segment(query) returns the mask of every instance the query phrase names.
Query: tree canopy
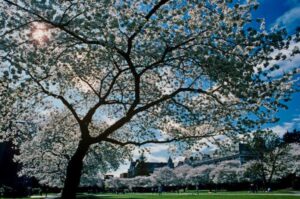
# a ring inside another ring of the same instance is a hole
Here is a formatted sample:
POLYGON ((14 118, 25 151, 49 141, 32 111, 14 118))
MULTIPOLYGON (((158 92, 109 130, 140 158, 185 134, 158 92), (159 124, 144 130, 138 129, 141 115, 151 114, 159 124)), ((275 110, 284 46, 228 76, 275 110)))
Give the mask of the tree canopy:
POLYGON ((272 182, 281 178, 289 174, 294 174, 297 176, 299 172, 298 166, 300 161, 299 156, 299 149, 300 145, 296 143, 286 143, 285 138, 283 138, 271 131, 266 131, 264 132, 256 133, 251 141, 249 139, 250 150, 254 155, 255 158, 244 165, 247 171, 246 174, 250 180, 255 181, 261 181, 265 187, 270 187, 272 182))
MULTIPOLYGON (((284 102, 290 100, 290 95, 294 90, 293 77, 300 71, 286 71, 279 65, 280 61, 294 57, 299 51, 298 46, 290 47, 299 41, 299 33, 289 37, 283 28, 267 31, 264 27, 264 21, 260 19, 253 19, 251 13, 259 6, 255 0, 250 0, 244 3, 228 0, 180 0, 159 0, 141 1, 122 0, 100 1, 96 0, 54 1, 1 0, 0 11, 0 57, 1 61, 0 78, 0 122, 2 139, 15 139, 16 132, 13 124, 17 121, 31 121, 38 125, 47 122, 49 114, 59 111, 68 111, 72 116, 80 133, 77 147, 69 163, 65 187, 72 186, 71 191, 79 182, 78 174, 82 169, 82 161, 91 145, 98 143, 109 143, 121 146, 138 146, 149 143, 164 143, 182 140, 187 140, 192 143, 202 138, 219 134, 225 134, 233 137, 238 133, 244 133, 264 123, 275 122, 274 113, 285 107, 284 102)), ((73 197, 64 193, 62 198, 73 197)), ((65 123, 57 123, 66 129, 65 123)))

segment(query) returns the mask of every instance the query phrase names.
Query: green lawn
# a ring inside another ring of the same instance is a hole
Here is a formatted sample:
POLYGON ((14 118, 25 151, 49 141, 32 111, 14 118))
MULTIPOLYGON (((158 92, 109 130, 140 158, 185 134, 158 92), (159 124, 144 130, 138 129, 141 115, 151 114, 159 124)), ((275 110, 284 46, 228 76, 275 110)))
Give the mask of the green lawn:
POLYGON ((84 195, 78 196, 79 199, 158 199, 156 198, 163 199, 230 199, 234 198, 241 199, 296 199, 300 199, 300 195, 295 195, 289 194, 283 195, 285 194, 251 194, 243 193, 245 194, 233 193, 228 193, 224 194, 220 193, 204 194, 195 195, 187 194, 173 194, 163 193, 162 195, 154 194, 118 194, 120 195, 112 194, 106 194, 100 195, 102 194, 92 196, 91 194, 90 196, 84 195))
MULTIPOLYGON (((77 199, 300 199, 300 191, 291 191, 287 190, 284 192, 278 192, 266 193, 262 192, 253 194, 254 193, 249 193, 245 191, 243 192, 219 192, 215 193, 201 192, 200 194, 192 193, 179 193, 181 194, 173 193, 163 193, 161 196, 156 193, 152 193, 120 194, 112 194, 108 193, 104 194, 98 193, 100 194, 81 194, 77 195, 77 199)), ((34 196, 30 198, 38 199, 46 198, 39 196, 34 196)), ((56 196, 52 194, 49 194, 48 197, 53 198, 56 196)))

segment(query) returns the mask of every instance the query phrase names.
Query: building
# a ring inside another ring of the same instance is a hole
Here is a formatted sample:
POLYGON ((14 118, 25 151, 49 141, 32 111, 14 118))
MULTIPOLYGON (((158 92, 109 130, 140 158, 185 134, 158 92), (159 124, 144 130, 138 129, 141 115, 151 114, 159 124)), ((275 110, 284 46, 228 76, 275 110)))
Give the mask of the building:
POLYGON ((223 161, 234 160, 239 160, 241 164, 243 164, 250 160, 252 160, 256 158, 256 155, 253 153, 248 145, 240 143, 239 145, 239 149, 238 153, 222 157, 217 158, 213 158, 206 154, 201 158, 203 159, 193 158, 194 157, 186 158, 183 162, 179 162, 177 166, 180 166, 184 164, 187 164, 194 167, 198 166, 211 164, 215 164, 219 163, 223 161))
POLYGON ((120 178, 128 178, 128 173, 124 172, 126 173, 121 173, 120 176, 120 178))
POLYGON ((112 175, 108 174, 104 176, 104 180, 106 180, 114 178, 114 175, 112 175))
POLYGON ((174 164, 172 159, 170 156, 167 162, 146 162, 146 160, 144 156, 144 154, 142 154, 140 158, 135 161, 131 161, 130 166, 128 170, 127 176, 128 178, 132 178, 138 176, 147 176, 154 172, 155 169, 164 167, 168 166, 170 168, 174 168, 174 164))
MULTIPOLYGON (((213 158, 209 155, 205 153, 201 159, 193 157, 187 158, 183 161, 178 162, 177 167, 180 166, 187 164, 193 167, 204 165, 221 163, 219 162, 230 160, 237 160, 237 159, 243 164, 248 161, 256 158, 256 156, 251 150, 248 145, 240 143, 238 147, 239 147, 238 153, 222 157, 217 158, 213 158)), ((170 156, 168 160, 168 161, 164 163, 165 162, 147 162, 145 159, 144 154, 142 154, 139 159, 135 161, 131 161, 128 171, 128 173, 124 173, 119 176, 122 178, 127 178, 125 177, 132 178, 138 176, 147 176, 154 172, 155 169, 164 167, 168 166, 170 168, 174 168, 174 163, 170 156)))

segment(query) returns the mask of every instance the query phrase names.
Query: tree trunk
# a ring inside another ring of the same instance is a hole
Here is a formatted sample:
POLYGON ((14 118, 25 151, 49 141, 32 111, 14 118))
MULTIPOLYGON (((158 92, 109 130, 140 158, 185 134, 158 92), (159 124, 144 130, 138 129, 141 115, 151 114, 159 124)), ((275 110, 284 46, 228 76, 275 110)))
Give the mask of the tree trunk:
POLYGON ((66 178, 65 180, 61 198, 64 199, 75 199, 76 197, 76 192, 80 182, 82 168, 83 166, 83 159, 85 156, 88 150, 90 145, 86 142, 82 141, 80 141, 78 147, 76 151, 69 162, 68 162, 66 178))

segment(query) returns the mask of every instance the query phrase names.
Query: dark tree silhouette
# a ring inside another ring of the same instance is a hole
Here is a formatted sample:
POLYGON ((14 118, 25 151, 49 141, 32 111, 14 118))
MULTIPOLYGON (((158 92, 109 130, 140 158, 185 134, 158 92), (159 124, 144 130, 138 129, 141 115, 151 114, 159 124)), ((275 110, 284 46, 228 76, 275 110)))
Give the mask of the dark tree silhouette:
POLYGON ((283 135, 283 139, 285 143, 300 143, 300 131, 297 131, 295 128, 292 132, 288 132, 288 131, 283 135))

